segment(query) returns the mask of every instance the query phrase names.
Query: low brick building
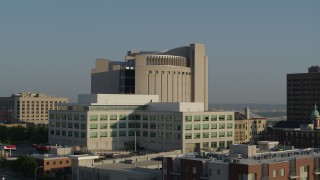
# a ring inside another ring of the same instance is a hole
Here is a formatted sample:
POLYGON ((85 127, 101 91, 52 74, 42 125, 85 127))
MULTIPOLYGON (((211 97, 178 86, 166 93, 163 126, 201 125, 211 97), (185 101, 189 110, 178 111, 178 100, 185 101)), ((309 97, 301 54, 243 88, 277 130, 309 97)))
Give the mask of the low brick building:
POLYGON ((65 156, 60 156, 49 154, 33 154, 35 155, 31 155, 36 158, 37 162, 39 167, 42 166, 41 170, 43 171, 43 174, 54 175, 57 173, 62 172, 64 172, 69 173, 71 169, 71 159, 65 156))

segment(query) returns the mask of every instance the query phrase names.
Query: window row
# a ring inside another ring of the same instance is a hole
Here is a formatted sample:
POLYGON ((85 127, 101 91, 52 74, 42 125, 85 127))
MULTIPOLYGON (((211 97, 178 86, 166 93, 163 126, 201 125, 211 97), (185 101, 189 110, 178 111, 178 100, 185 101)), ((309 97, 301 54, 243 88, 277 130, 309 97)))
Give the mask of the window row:
POLYGON ((233 115, 201 115, 203 116, 199 115, 187 115, 187 117, 186 115, 184 119, 186 123, 187 122, 190 122, 195 121, 193 122, 200 121, 218 121, 216 120, 222 121, 229 120, 227 121, 233 120, 233 115))
POLYGON ((221 132, 211 132, 195 133, 185 133, 185 139, 193 139, 208 138, 225 137, 232 137, 233 135, 233 131, 223 131, 221 132))
MULTIPOLYGON (((202 130, 214 129, 218 129, 216 128, 219 127, 219 129, 232 129, 233 127, 233 123, 219 123, 219 126, 217 126, 217 123, 212 123, 214 124, 202 124, 202 130)), ((201 124, 186 124, 185 126, 185 130, 201 130, 201 124)))

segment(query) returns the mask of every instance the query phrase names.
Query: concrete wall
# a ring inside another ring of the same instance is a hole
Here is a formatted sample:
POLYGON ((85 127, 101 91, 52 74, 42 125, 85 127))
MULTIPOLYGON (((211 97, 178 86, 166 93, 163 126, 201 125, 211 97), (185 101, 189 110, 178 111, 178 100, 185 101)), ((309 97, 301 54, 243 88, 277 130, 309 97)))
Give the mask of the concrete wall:
POLYGON ((203 103, 197 102, 198 103, 192 102, 189 103, 185 102, 181 102, 177 103, 152 103, 148 104, 148 111, 159 111, 176 112, 204 112, 204 107, 203 103))
POLYGON ((144 95, 126 94, 80 94, 78 97, 79 104, 83 104, 102 105, 143 105, 147 104, 151 102, 159 102, 159 96, 157 95, 144 95))

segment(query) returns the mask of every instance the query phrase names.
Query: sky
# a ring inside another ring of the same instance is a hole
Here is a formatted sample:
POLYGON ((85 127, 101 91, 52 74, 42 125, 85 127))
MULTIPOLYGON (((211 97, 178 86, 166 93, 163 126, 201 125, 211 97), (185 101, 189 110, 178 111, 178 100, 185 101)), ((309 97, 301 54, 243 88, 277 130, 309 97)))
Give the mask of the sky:
POLYGON ((286 104, 286 73, 306 73, 309 66, 320 65, 320 1, 277 0, 261 1, 250 0, 193 1, 189 0, 183 1, 134 1, 130 0, 106 1, 101 0, 91 1, 73 0, 67 1, 19 0, 0 1, 0 96, 9 96, 14 93, 29 91, 34 92, 43 92, 50 95, 70 98, 70 101, 75 102, 78 94, 90 93, 90 70, 95 67, 95 58, 102 58, 123 61, 127 50, 166 50, 195 43, 203 43, 206 47, 206 53, 209 59, 209 103, 239 103, 286 104))

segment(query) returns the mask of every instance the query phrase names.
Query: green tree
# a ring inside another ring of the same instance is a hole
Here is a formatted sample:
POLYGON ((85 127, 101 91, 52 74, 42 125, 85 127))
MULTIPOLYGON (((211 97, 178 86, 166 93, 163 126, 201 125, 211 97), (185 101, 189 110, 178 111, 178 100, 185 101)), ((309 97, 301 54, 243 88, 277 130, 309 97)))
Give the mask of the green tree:
POLYGON ((26 177, 30 177, 34 176, 35 169, 37 168, 37 163, 35 158, 31 156, 27 155, 20 155, 16 161, 12 164, 13 166, 12 168, 16 171, 20 172, 20 173, 26 177))

